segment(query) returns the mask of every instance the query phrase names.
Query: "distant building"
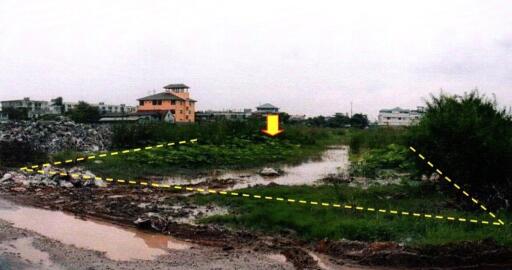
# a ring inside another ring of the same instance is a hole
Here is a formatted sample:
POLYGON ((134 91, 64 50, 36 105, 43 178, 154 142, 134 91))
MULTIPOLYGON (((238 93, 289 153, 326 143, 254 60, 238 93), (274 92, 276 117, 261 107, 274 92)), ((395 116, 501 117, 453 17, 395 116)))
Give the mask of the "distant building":
POLYGON ((305 121, 306 119, 306 115, 290 115, 289 121, 298 121, 296 122, 305 121))
POLYGON ((138 115, 142 113, 159 113, 161 120, 171 120, 174 122, 195 122, 195 106, 196 100, 191 99, 188 91, 189 87, 184 84, 170 84, 164 87, 164 92, 158 93, 138 99, 139 103, 136 114, 138 115))
POLYGON ((244 120, 250 117, 252 113, 252 109, 245 109, 241 110, 224 110, 216 111, 214 110, 198 111, 195 113, 195 117, 196 121, 204 121, 227 120, 244 120))
POLYGON ((49 113, 50 112, 49 105, 49 101, 39 101, 31 100, 27 97, 19 100, 15 100, 1 101, 1 107, 4 112, 7 108, 21 109, 25 109, 29 118, 36 118, 49 113))
POLYGON ((409 126, 414 124, 418 122, 424 113, 424 107, 419 107, 415 110, 402 109, 398 107, 391 109, 383 109, 379 111, 378 120, 378 125, 383 126, 409 126))
MULTIPOLYGON (((89 105, 96 107, 97 107, 101 114, 110 114, 114 113, 127 114, 133 113, 137 110, 135 106, 128 106, 124 104, 116 105, 110 104, 106 104, 103 102, 101 102, 97 104, 89 103, 89 105)), ((79 103, 77 102, 63 102, 64 110, 64 112, 68 112, 76 107, 79 103)))
POLYGON ((0 111, 0 123, 3 123, 8 121, 9 120, 8 115, 0 111))
POLYGON ((265 103, 265 104, 257 106, 256 109, 257 109, 255 113, 260 114, 268 114, 277 113, 279 112, 279 108, 274 106, 274 105, 267 103, 265 103))

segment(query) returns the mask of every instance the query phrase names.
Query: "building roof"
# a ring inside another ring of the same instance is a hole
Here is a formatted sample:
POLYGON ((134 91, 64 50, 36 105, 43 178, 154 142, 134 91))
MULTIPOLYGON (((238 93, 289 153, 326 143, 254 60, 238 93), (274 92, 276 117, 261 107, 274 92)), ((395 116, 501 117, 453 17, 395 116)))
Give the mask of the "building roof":
POLYGON ((162 92, 160 93, 159 93, 148 96, 141 98, 137 99, 140 101, 153 100, 186 100, 182 98, 177 96, 174 94, 167 92, 162 92))
POLYGON ((276 107, 273 105, 269 103, 265 103, 265 104, 257 106, 257 109, 278 109, 278 107, 276 107))
POLYGON ((378 111, 381 113, 390 113, 394 112, 405 113, 422 113, 424 112, 418 109, 418 110, 403 109, 399 107, 396 107, 392 109, 382 109, 378 111))
POLYGON ((181 89, 186 88, 188 89, 189 87, 187 85, 183 84, 170 84, 165 86, 162 88, 167 89, 181 89))

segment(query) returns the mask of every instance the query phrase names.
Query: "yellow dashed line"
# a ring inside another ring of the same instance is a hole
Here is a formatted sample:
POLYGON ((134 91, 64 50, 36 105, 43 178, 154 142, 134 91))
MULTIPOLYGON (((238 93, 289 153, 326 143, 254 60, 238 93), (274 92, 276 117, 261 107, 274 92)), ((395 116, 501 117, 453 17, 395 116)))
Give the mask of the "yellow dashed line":
MULTIPOLYGON (((189 191, 205 192, 215 194, 227 195, 228 192, 209 189, 187 187, 183 187, 179 185, 176 185, 172 188, 181 190, 183 188, 189 191)), ((318 205, 329 207, 341 208, 341 204, 334 204, 323 202, 299 200, 298 202, 303 204, 318 205)), ((489 222, 484 220, 480 221, 473 219, 468 219, 460 217, 459 218, 451 217, 447 217, 448 220, 464 222, 478 223, 479 222, 483 224, 492 224, 489 222)), ((350 209, 354 208, 359 211, 364 211, 375 212, 376 208, 365 208, 361 206, 343 205, 343 208, 350 209)), ((154 183, 149 183, 144 181, 140 181, 139 184, 145 186, 151 186, 157 188, 170 188, 170 185, 154 183)), ((265 200, 286 201, 292 203, 296 203, 296 200, 279 197, 264 196, 265 200)), ((396 214, 409 215, 410 213, 404 211, 400 212, 395 210, 378 209, 378 212, 398 215, 396 214)), ((131 180, 127 181, 122 179, 105 178, 105 180, 111 182, 135 184, 138 182, 131 180)), ((431 218, 434 216, 430 214, 411 213, 413 216, 418 217, 431 218)), ((93 178, 91 176, 75 174, 72 174, 73 177, 77 177, 82 176, 83 179, 93 178)), ((492 225, 504 225, 503 220, 498 220, 498 222, 493 222, 492 225)), ((229 194, 235 196, 239 196, 240 194, 236 192, 229 192, 229 194)), ((251 197, 251 194, 243 193, 242 196, 247 198, 251 197)), ((252 195, 253 199, 254 198, 261 199, 262 195, 252 195)), ((443 216, 436 215, 435 219, 444 219, 443 216)), ((495 217, 495 215, 490 211, 491 216, 495 217)), ((67 175, 66 173, 62 172, 61 175, 67 175)), ((44 170, 38 170, 41 172, 44 174, 44 170)), ((94 177, 97 179, 103 179, 100 177, 94 177)), ((51 173, 58 173, 56 172, 48 172, 51 173)))
MULTIPOLYGON (((74 160, 78 162, 81 161, 94 159, 97 157, 94 155, 92 155, 87 157, 79 157, 74 160)), ((133 152, 137 152, 143 150, 140 148, 136 148, 132 150, 126 149, 127 150, 122 150, 120 153, 124 154, 133 151, 133 152)), ((32 165, 28 166, 34 169, 40 167, 50 166, 50 163, 45 163, 41 165, 32 165)), ((120 151, 110 152, 110 156, 118 155, 120 151)), ((98 155, 98 157, 105 157, 109 155, 108 153, 103 153, 98 155)), ((59 165, 62 164, 62 161, 57 161, 52 163, 55 165, 59 165)), ((154 148, 153 146, 147 146, 143 149, 148 150, 154 148)), ((165 144, 160 144, 155 146, 158 148, 164 147, 165 144)), ((64 163, 69 163, 73 162, 73 160, 65 160, 64 163)), ((190 142, 193 143, 197 142, 197 139, 191 139, 190 142)), ((22 170, 27 170, 28 172, 28 167, 23 167, 19 169, 22 170)), ((169 146, 175 145, 174 141, 173 143, 167 143, 168 147, 169 146)), ((179 144, 182 144, 187 143, 186 141, 180 141, 179 144)))
MULTIPOLYGON (((457 190, 461 190, 461 191, 467 198, 471 197, 471 201, 476 204, 480 206, 480 208, 487 212, 490 216, 496 219, 496 217, 492 212, 488 212, 488 210, 488 209, 475 198, 470 196, 470 194, 466 191, 461 189, 461 188, 458 184, 454 183, 453 184, 453 180, 446 176, 443 178, 454 186, 457 190)), ((422 160, 426 160, 426 159, 422 154, 418 154, 418 155, 422 160)), ((434 168, 433 164, 429 161, 427 159, 427 164, 434 168)), ((417 150, 412 147, 410 147, 411 151, 415 152, 416 154, 417 150)), ((442 176, 442 172, 438 169, 436 169, 436 173, 437 171, 442 176)), ((501 225, 505 225, 499 222, 501 225)))

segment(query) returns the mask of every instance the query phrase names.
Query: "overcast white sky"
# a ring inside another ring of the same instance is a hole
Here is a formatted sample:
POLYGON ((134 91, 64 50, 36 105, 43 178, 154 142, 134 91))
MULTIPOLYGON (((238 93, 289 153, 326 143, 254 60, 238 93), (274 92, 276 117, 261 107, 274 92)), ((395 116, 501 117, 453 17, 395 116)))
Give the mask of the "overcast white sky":
POLYGON ((323 115, 349 111, 352 100, 355 112, 362 111, 375 118, 379 109, 398 106, 409 108, 421 105, 425 97, 442 89, 451 93, 461 93, 476 87, 489 95, 495 93, 501 105, 512 105, 512 5, 510 1, 447 1, 360 1, 276 1, 168 1, 90 1, 39 1, 0 0, 0 100, 21 98, 48 99, 62 95, 66 101, 78 101, 136 104, 136 99, 169 83, 184 83, 190 86, 192 97, 198 100, 198 109, 253 108, 258 104, 269 102, 293 114, 323 115))

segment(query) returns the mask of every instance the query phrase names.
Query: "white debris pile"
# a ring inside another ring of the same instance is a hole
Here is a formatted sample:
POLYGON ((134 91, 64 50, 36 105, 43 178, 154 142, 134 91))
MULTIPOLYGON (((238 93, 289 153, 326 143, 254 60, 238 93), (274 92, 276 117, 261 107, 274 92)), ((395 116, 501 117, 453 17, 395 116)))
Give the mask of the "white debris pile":
POLYGON ((31 187, 36 186, 46 186, 70 188, 77 187, 106 187, 107 183, 100 179, 96 179, 95 175, 90 172, 80 167, 74 167, 68 170, 62 168, 48 167, 44 167, 44 173, 30 173, 22 171, 10 171, 5 173, 0 179, 0 185, 11 186, 31 187))
POLYGON ((66 150, 87 151, 98 151, 107 150, 111 145, 112 132, 110 126, 106 125, 97 125, 81 124, 65 120, 59 121, 39 121, 35 122, 31 121, 13 122, 0 124, 0 142, 17 142, 21 143, 26 142, 30 143, 37 150, 46 153, 54 153, 66 150))

